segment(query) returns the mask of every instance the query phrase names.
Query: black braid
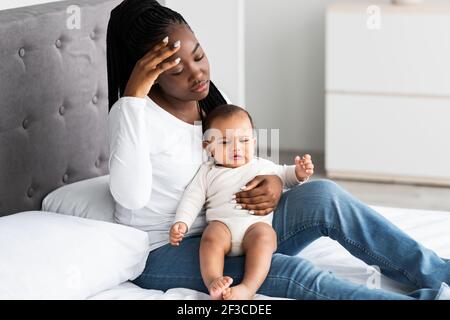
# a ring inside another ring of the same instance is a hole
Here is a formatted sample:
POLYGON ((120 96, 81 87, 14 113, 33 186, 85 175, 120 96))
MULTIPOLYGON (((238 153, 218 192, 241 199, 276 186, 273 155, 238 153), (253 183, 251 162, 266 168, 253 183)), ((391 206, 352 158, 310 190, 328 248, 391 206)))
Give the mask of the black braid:
MULTIPOLYGON (((126 0, 112 10, 108 26, 107 37, 107 54, 109 111, 119 98, 123 96, 128 80, 137 61, 141 58, 154 46, 163 40, 167 33, 168 28, 175 24, 183 24, 190 28, 188 24, 180 14, 168 8, 161 5, 156 0, 126 0)), ((212 111, 215 107, 227 103, 212 81, 210 81, 210 88, 208 96, 199 102, 200 109, 206 114, 212 111)), ((202 112, 199 113, 203 121, 203 117, 202 112)))

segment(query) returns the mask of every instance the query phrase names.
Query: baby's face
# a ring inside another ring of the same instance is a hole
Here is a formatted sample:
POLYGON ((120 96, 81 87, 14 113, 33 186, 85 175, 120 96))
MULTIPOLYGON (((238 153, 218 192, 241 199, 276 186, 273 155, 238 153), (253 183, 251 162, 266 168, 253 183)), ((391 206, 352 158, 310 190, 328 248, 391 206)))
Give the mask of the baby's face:
POLYGON ((218 118, 212 122, 211 127, 208 131, 207 140, 211 142, 206 146, 210 151, 215 160, 215 162, 226 167, 233 168, 239 167, 249 162, 253 159, 255 150, 256 140, 254 137, 252 125, 247 115, 242 112, 236 114, 225 118, 218 118))

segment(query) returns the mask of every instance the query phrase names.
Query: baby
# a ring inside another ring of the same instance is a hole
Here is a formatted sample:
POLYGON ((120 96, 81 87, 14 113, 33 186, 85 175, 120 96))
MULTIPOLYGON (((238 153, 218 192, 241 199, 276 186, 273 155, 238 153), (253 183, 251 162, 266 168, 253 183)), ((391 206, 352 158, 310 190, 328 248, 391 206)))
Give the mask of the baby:
POLYGON ((310 155, 295 158, 295 166, 282 166, 254 156, 256 143, 252 119, 246 110, 233 105, 224 105, 216 108, 209 114, 203 125, 204 145, 212 160, 204 163, 186 189, 176 212, 175 221, 170 231, 170 244, 178 246, 204 205, 206 209, 206 220, 208 224, 203 233, 200 245, 200 265, 202 277, 212 299, 231 299, 248 300, 252 298, 264 281, 270 269, 272 254, 277 250, 277 236, 272 226, 273 213, 263 216, 259 216, 236 205, 234 194, 242 190, 244 185, 258 175, 278 175, 287 189, 308 180, 314 171, 310 155), (246 254, 245 273, 242 282, 238 285, 231 287, 233 279, 223 275, 224 255, 235 256, 246 254))

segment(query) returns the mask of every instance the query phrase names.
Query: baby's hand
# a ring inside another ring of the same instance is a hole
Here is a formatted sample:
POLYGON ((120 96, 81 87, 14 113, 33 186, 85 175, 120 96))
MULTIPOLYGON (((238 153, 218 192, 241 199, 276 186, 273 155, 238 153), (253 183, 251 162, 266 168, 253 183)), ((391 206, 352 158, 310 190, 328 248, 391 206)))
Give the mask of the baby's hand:
POLYGON ((171 227, 170 232, 170 243, 174 246, 179 246, 180 243, 184 235, 187 231, 187 225, 183 222, 177 222, 171 227))
POLYGON ((300 181, 304 181, 308 179, 309 177, 313 175, 313 172, 314 166, 312 162, 311 157, 308 153, 301 158, 298 156, 295 157, 295 166, 296 164, 295 171, 298 180, 300 181))

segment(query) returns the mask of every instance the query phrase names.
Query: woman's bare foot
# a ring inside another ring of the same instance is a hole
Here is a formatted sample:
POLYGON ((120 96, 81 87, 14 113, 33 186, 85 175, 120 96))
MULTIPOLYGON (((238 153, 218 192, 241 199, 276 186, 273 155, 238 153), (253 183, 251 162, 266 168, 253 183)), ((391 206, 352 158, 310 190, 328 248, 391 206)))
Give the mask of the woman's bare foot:
POLYGON ((254 292, 244 284, 240 284, 238 285, 230 288, 226 288, 223 292, 223 299, 226 300, 253 300, 254 298, 255 292, 254 292))
POLYGON ((211 282, 208 289, 212 300, 222 300, 223 292, 226 289, 232 284, 233 280, 232 278, 227 276, 223 276, 216 279, 211 282))

